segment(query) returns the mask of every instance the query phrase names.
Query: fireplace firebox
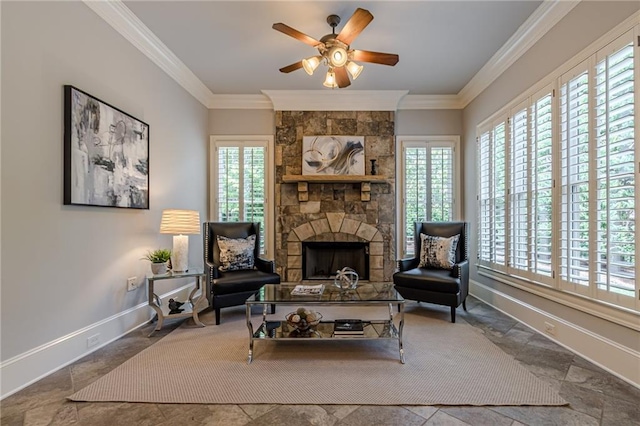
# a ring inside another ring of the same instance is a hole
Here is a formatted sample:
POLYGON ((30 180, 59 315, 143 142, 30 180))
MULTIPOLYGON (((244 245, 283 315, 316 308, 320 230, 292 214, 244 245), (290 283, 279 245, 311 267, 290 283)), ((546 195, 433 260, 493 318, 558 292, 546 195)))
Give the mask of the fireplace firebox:
POLYGON ((320 280, 333 279, 337 271, 345 267, 349 267, 355 270, 358 274, 360 280, 369 280, 369 242, 340 242, 332 241, 330 242, 302 242, 302 271, 304 280, 320 280))

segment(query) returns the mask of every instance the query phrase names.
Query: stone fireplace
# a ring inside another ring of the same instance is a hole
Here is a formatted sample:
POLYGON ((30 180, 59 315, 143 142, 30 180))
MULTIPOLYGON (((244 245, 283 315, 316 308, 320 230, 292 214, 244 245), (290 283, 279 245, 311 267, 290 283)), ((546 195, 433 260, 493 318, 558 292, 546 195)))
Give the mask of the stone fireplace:
POLYGON ((368 247, 368 258, 367 273, 369 281, 390 281, 395 268, 395 204, 394 113, 387 111, 276 111, 276 260, 278 270, 284 282, 301 282, 304 276, 303 265, 303 243, 318 242, 360 243, 368 247), (370 160, 375 158, 379 176, 386 176, 383 180, 362 184, 358 182, 305 182, 302 187, 299 182, 285 182, 283 176, 300 175, 302 170, 302 137, 314 135, 344 135, 364 136, 366 173, 370 175, 370 160))

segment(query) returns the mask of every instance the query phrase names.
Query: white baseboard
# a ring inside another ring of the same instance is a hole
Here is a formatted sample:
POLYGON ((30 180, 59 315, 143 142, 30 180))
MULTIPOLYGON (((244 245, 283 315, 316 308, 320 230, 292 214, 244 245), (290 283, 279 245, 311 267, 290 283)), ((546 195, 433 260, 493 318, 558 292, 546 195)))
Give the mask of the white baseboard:
POLYGON ((640 353, 584 328, 542 310, 473 280, 470 280, 470 294, 498 310, 544 335, 554 342, 579 355, 612 374, 633 385, 640 388, 640 353), (555 336, 545 331, 545 322, 555 325, 555 336))
MULTIPOLYGON (((147 301, 131 308, 35 348, 0 363, 0 400, 11 395, 45 377, 129 333, 147 324, 154 315, 147 301), (87 349, 87 338, 99 334, 99 344, 87 349)), ((162 295, 161 298, 172 297, 186 298, 189 290, 193 289, 193 284, 187 284, 162 295)))

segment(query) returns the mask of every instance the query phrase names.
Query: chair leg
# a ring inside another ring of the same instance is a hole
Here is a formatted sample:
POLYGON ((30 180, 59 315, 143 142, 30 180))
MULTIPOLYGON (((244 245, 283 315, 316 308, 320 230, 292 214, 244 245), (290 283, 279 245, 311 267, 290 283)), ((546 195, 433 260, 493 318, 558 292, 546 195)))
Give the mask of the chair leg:
POLYGON ((456 307, 455 306, 451 306, 451 322, 454 323, 455 323, 456 309, 456 307))
POLYGON ((466 304, 466 298, 462 301, 462 305, 465 312, 467 311, 466 304))
POLYGON ((275 314, 276 312, 276 304, 271 304, 271 314, 275 314))
POLYGON ((216 308, 215 311, 215 324, 218 325, 220 324, 220 308, 216 308))

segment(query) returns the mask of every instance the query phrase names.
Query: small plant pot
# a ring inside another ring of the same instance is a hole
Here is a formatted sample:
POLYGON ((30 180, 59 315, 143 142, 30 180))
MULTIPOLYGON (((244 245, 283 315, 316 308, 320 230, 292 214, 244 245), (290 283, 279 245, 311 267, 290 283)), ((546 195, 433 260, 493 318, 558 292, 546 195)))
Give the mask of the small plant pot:
POLYGON ((167 272, 167 264, 168 263, 165 262, 161 263, 151 263, 151 270, 154 275, 158 275, 163 274, 167 272))

